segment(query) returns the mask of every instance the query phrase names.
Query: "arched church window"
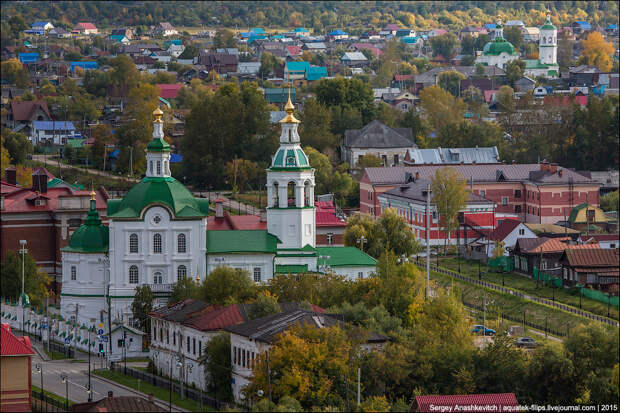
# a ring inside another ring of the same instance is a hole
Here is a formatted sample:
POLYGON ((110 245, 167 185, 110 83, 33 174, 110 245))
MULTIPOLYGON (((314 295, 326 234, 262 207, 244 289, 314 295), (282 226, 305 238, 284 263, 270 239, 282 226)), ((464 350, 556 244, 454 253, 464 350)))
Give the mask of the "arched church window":
POLYGON ((288 203, 289 207, 290 205, 295 206, 296 204, 296 184, 293 180, 287 184, 287 195, 288 203))
POLYGON ((182 265, 180 265, 177 269, 177 280, 180 281, 187 275, 187 270, 186 266, 182 265))
POLYGON ((153 172, 153 161, 150 161, 149 164, 150 173, 152 176, 153 172))
POLYGON ((160 254, 162 253, 162 239, 161 234, 157 233, 153 235, 153 253, 160 254))
POLYGON ((129 252, 132 253, 138 253, 138 235, 134 233, 135 234, 131 234, 129 238, 129 252))
POLYGON ((161 175, 161 161, 157 161, 157 174, 158 176, 161 175))
POLYGON ((162 284, 163 282, 163 276, 161 272, 155 272, 153 278, 153 283, 156 284, 162 284))
POLYGON ((273 206, 277 208, 279 205, 279 186, 277 182, 274 182, 273 187, 273 206))
POLYGON ((545 44, 546 44, 546 39, 543 35, 542 37, 542 43, 545 44))
POLYGON ((76 280, 76 275, 77 271, 76 270, 76 266, 71 266, 71 280, 76 280))
POLYGON ((132 284, 137 284, 138 282, 138 267, 134 265, 132 265, 129 269, 129 283, 132 284))
POLYGON ((177 247, 178 253, 186 253, 186 238, 185 234, 179 234, 177 238, 177 247))
POLYGON ((169 173, 168 166, 168 161, 164 160, 163 169, 164 173, 169 173))
POLYGON ((292 140, 291 131, 289 128, 288 133, 288 137, 290 143, 292 140))

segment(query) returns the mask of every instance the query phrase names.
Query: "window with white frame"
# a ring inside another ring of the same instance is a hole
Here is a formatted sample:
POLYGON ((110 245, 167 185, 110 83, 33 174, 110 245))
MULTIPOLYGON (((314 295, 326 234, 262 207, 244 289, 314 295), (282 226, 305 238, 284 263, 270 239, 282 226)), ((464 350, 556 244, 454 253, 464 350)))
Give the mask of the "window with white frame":
POLYGON ((156 165, 156 169, 158 177, 160 174, 161 176, 161 161, 157 161, 156 165))
POLYGON ((254 267, 253 270, 253 276, 254 282, 261 282, 261 268, 259 267, 254 267))
POLYGON ((177 252, 180 253, 186 253, 187 246, 186 241, 186 235, 182 233, 183 234, 179 234, 177 238, 177 252))
POLYGON ((156 284, 162 284, 163 282, 163 276, 161 272, 155 272, 153 276, 153 283, 156 284))
POLYGON ((138 235, 134 233, 130 235, 129 240, 129 252, 132 253, 138 253, 138 246, 139 248, 138 239, 138 235))
POLYGON ((138 282, 138 268, 136 265, 132 265, 129 269, 129 283, 132 284, 137 284, 138 282))
POLYGON ((508 202, 508 198, 506 197, 502 197, 502 205, 507 205, 508 202))
POLYGON ((153 235, 153 253, 161 254, 162 252, 162 238, 161 234, 157 233, 153 235))
POLYGON ((76 266, 71 266, 71 280, 76 280, 76 275, 77 273, 76 266))
POLYGON ((363 278, 363 272, 358 272, 358 278, 361 279, 363 278))
POLYGON ((327 233, 326 238, 327 236, 327 244, 329 245, 333 245, 333 240, 334 234, 332 233, 327 233))
POLYGON ((187 276, 187 269, 185 265, 179 265, 177 269, 177 280, 180 281, 187 276))

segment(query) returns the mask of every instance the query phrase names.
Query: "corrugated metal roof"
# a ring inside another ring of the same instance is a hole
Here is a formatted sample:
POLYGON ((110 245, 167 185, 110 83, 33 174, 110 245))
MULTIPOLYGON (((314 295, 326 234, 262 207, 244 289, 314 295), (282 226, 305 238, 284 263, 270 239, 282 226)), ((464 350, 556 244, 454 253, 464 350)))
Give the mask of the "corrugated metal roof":
MULTIPOLYGON (((562 170, 561 178, 558 173, 552 174, 540 170, 541 164, 517 164, 477 165, 457 165, 451 166, 466 179, 473 178, 474 182, 497 182, 499 170, 507 181, 520 182, 527 181, 568 184, 568 179, 572 178, 574 184, 597 184, 594 181, 568 169, 557 167, 562 170), (531 172, 543 172, 542 174, 538 173, 532 175, 531 172)), ((437 170, 445 167, 445 165, 423 165, 407 167, 373 167, 365 168, 365 173, 372 184, 398 184, 406 182, 406 173, 415 175, 417 171, 422 179, 431 179, 437 170)))
POLYGON ((345 131, 344 145, 350 148, 407 148, 416 146, 414 142, 412 128, 391 128, 384 124, 378 120, 374 120, 361 129, 349 129, 345 131))
POLYGON ((613 267, 617 268, 620 267, 619 260, 619 253, 617 249, 611 249, 591 248, 589 249, 568 249, 565 253, 569 263, 571 266, 592 267, 613 267))
POLYGON ((17 337, 11 332, 10 325, 5 323, 0 326, 0 341, 2 344, 0 347, 0 356, 10 356, 31 355, 35 354, 31 347, 29 337, 17 337))

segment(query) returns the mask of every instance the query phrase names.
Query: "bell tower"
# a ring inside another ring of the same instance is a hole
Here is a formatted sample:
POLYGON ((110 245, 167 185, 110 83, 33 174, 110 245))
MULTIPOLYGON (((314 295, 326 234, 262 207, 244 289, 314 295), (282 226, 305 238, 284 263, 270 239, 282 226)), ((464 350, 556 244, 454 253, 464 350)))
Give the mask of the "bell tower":
POLYGON ((315 237, 316 223, 314 201, 314 189, 315 183, 314 170, 310 165, 308 157, 301 148, 298 128, 300 121, 294 117, 294 107, 291 101, 289 87, 289 98, 285 107, 286 115, 280 122, 281 126, 280 145, 267 172, 267 231, 280 239, 279 249, 301 249, 308 245, 315 247, 315 237))
POLYGON ((153 113, 154 117, 153 140, 148 143, 146 149, 146 163, 147 167, 146 174, 147 177, 171 177, 170 166, 170 145, 164 140, 163 125, 163 113, 159 107, 153 113))
POLYGON ((552 23, 550 19, 550 13, 548 12, 546 21, 543 26, 540 27, 539 52, 539 59, 541 63, 549 65, 557 65, 557 28, 552 23))

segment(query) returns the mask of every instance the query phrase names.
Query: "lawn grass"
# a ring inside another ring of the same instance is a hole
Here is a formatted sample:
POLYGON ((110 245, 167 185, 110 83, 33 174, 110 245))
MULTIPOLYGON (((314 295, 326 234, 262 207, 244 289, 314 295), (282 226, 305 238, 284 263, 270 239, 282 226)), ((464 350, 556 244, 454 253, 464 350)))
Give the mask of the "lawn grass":
MULTIPOLYGON (((446 275, 431 271, 431 279, 435 280, 439 285, 447 289, 455 288, 464 301, 482 307, 483 299, 486 294, 487 312, 487 320, 493 320, 507 315, 521 321, 525 312, 526 321, 540 325, 542 330, 546 322, 549 329, 565 334, 581 324, 588 324, 593 321, 584 318, 552 307, 530 301, 509 294, 505 294, 500 292, 455 279, 446 275)), ((520 324, 520 321, 509 321, 510 325, 520 324)), ((615 327, 603 325, 611 329, 615 327)))
POLYGON ((262 209, 266 208, 267 204, 267 197, 265 191, 260 194, 256 191, 250 192, 240 193, 235 196, 234 199, 245 204, 253 206, 256 208, 260 208, 262 209))
POLYGON ((64 353, 55 351, 53 350, 48 351, 46 347, 44 347, 44 351, 48 357, 52 360, 57 360, 68 359, 68 358, 64 353))
MULTIPOLYGON (((170 393, 168 389, 155 386, 149 383, 127 375, 125 375, 120 372, 105 370, 98 370, 92 373, 94 374, 113 381, 144 393, 147 394, 152 394, 157 398, 164 401, 168 401, 170 393)), ((180 394, 173 392, 172 395, 172 404, 191 411, 200 411, 200 403, 189 399, 182 400, 180 394)), ((202 411, 217 411, 203 404, 202 411)))
MULTIPOLYGON (((45 395, 61 403, 66 403, 66 398, 62 396, 50 392, 46 390, 44 390, 45 395)), ((32 392, 36 392, 39 393, 41 392, 41 388, 37 387, 38 386, 31 385, 31 388, 32 392)), ((70 400, 69 401, 69 406, 73 405, 75 403, 70 400)))
MULTIPOLYGON (((579 308, 580 295, 576 289, 562 288, 552 288, 547 284, 544 288, 541 280, 537 289, 536 286, 536 280, 514 272, 509 273, 493 272, 487 272, 486 264, 479 267, 483 273, 481 279, 498 285, 502 285, 502 279, 506 287, 516 289, 528 294, 551 300, 555 296, 555 300, 564 304, 579 308)), ((582 309, 601 316, 607 316, 608 304, 583 296, 581 299, 582 309)), ((478 261, 461 259, 461 274, 474 278, 478 278, 478 261)), ((458 271, 458 263, 457 258, 440 258, 440 266, 454 271, 458 271)), ((620 312, 617 307, 611 306, 609 308, 610 317, 618 321, 620 312)))

